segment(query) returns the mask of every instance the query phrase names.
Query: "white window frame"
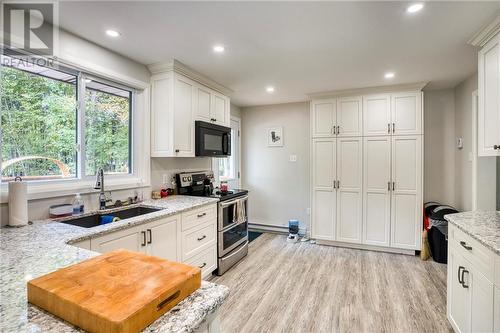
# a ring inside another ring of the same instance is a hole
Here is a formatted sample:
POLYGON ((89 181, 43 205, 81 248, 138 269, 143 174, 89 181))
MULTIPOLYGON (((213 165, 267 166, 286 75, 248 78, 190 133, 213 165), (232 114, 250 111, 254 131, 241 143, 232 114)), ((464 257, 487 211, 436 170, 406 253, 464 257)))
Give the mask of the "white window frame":
MULTIPOLYGON (((110 191, 146 187, 150 186, 150 137, 149 133, 150 123, 150 107, 149 103, 150 89, 150 84, 119 74, 101 72, 89 67, 82 67, 59 59, 58 64, 80 73, 78 77, 78 94, 82 94, 84 90, 85 78, 93 78, 97 81, 128 90, 133 89, 132 106, 130 117, 132 117, 131 126, 132 135, 131 150, 132 157, 131 162, 132 169, 130 173, 121 175, 106 175, 106 191, 110 191)), ((85 153, 82 143, 84 130, 79 128, 77 132, 77 144, 81 150, 77 155, 78 171, 77 178, 65 179, 32 181, 28 182, 28 200, 41 199, 66 196, 78 193, 94 193, 99 191, 94 189, 95 180, 94 176, 85 176, 83 163, 82 159, 85 153)), ((8 184, 3 181, 0 185, 0 203, 8 202, 8 184)), ((84 105, 78 105, 77 115, 80 126, 85 126, 84 117, 84 105)), ((79 103, 84 103, 84 98, 80 98, 79 103)), ((0 138, 0 149, 1 147, 1 136, 0 138)), ((2 171, 0 162, 0 173, 2 171)))
MULTIPOLYGON (((222 181, 235 181, 235 179, 238 183, 238 187, 241 188, 241 135, 242 129, 241 122, 241 118, 236 116, 230 116, 230 120, 238 121, 239 125, 239 129, 238 150, 239 151, 238 158, 238 168, 235 172, 235 178, 226 180, 226 179, 222 181)), ((216 158, 212 158, 212 170, 214 174, 215 181, 217 185, 220 184, 221 179, 220 181, 218 166, 219 168, 218 159, 216 158)), ((238 133, 235 134, 238 135, 238 133)))

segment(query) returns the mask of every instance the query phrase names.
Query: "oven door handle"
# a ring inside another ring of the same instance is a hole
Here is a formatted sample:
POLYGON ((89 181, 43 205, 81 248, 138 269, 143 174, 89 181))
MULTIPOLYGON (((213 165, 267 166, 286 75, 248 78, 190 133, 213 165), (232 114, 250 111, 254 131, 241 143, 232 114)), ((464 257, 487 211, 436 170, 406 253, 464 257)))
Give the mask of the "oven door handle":
POLYGON ((237 199, 226 202, 220 202, 221 209, 222 208, 224 208, 236 203, 238 200, 244 201, 248 199, 248 197, 246 194, 245 196, 236 198, 237 199))
POLYGON ((227 133, 223 133, 222 136, 222 151, 223 155, 228 155, 229 147, 229 135, 227 133))
POLYGON ((226 260, 238 254, 239 254, 240 250, 246 245, 250 242, 247 240, 246 242, 239 245, 240 249, 239 249, 233 253, 229 255, 223 257, 223 258, 221 259, 226 260))

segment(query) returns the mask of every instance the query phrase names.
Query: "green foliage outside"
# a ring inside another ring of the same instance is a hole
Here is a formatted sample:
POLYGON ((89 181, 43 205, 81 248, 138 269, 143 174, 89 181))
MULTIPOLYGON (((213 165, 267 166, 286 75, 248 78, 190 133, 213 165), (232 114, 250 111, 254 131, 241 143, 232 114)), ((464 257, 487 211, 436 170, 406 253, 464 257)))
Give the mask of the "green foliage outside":
MULTIPOLYGON (((0 94, 1 92, 2 163, 18 157, 31 156, 42 156, 57 159, 69 167, 70 177, 75 177, 77 170, 76 145, 77 140, 76 101, 76 85, 6 67, 1 67, 0 94)), ((87 89, 85 98, 86 114, 86 129, 85 133, 86 153, 86 175, 93 175, 100 166, 108 172, 129 172, 129 99, 93 90, 87 89)), ((41 159, 33 159, 16 163, 2 170, 2 179, 17 175, 31 176, 30 179, 55 178, 61 177, 61 171, 53 162, 41 159)))

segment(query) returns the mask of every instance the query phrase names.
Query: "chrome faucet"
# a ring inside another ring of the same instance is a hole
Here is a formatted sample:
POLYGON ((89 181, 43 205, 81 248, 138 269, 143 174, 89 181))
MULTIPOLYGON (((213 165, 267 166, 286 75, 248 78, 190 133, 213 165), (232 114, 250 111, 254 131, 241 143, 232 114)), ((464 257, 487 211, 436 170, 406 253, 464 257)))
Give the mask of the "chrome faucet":
POLYGON ((99 209, 101 210, 106 209, 106 204, 108 201, 112 201, 111 199, 107 199, 105 194, 104 185, 104 172, 102 168, 100 168, 97 173, 96 179, 96 183, 94 188, 100 190, 99 197, 99 209))

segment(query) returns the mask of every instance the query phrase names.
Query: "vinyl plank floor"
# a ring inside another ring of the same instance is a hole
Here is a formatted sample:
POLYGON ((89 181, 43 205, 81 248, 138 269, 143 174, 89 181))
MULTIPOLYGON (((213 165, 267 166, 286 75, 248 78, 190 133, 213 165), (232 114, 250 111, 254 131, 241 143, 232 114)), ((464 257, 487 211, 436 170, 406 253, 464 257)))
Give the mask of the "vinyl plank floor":
POLYGON ((335 247, 322 246, 308 243, 286 243, 286 235, 264 234, 251 242, 247 257, 221 277, 214 277, 211 281, 229 286, 231 294, 220 309, 221 331, 225 333, 240 332, 370 332, 454 332, 446 319, 446 266, 432 261, 423 262, 418 257, 335 247))

